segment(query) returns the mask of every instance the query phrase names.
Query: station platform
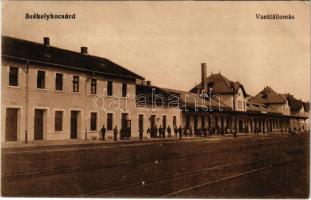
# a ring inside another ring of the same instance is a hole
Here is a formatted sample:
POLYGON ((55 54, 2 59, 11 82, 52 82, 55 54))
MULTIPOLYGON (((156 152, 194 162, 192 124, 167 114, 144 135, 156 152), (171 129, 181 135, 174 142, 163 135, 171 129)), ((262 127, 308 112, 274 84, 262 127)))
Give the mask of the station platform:
MULTIPOLYGON (((108 136, 105 140, 93 139, 87 139, 89 140, 81 139, 57 140, 49 141, 45 140, 35 141, 30 141, 27 143, 19 141, 15 142, 2 142, 1 145, 2 152, 9 152, 22 150, 35 149, 39 150, 50 149, 80 147, 91 147, 108 146, 106 147, 113 146, 121 145, 138 144, 148 144, 152 143, 173 142, 177 141, 198 140, 216 140, 229 139, 234 138, 232 134, 227 134, 223 135, 216 135, 205 137, 194 136, 190 137, 184 137, 184 136, 180 139, 175 137, 167 138, 169 137, 161 138, 155 138, 145 137, 140 142, 138 137, 132 137, 127 140, 120 140, 114 141, 112 137, 108 136)), ((250 133, 238 133, 236 138, 245 137, 252 137, 261 136, 263 137, 268 136, 272 136, 276 134, 279 135, 279 134, 288 135, 287 133, 272 132, 274 133, 256 133, 258 134, 250 133)))

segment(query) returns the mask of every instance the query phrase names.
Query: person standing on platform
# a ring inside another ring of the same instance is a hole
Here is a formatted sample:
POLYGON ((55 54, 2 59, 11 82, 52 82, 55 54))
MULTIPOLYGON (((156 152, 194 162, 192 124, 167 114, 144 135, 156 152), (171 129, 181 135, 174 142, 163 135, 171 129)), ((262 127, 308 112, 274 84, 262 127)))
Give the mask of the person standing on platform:
POLYGON ((139 131, 139 141, 142 141, 143 136, 143 132, 144 132, 143 128, 140 128, 139 131))
POLYGON ((179 135, 179 139, 183 138, 182 137, 182 127, 180 125, 178 131, 179 135))
POLYGON ((169 125, 167 128, 168 137, 171 138, 171 129, 169 125))
POLYGON ((113 128, 114 141, 117 141, 118 130, 116 125, 114 129, 113 128))
POLYGON ((146 130, 147 136, 149 134, 152 139, 151 130, 148 126, 147 132, 146 130))
POLYGON ((103 126, 100 131, 101 135, 101 140, 105 140, 106 129, 104 125, 103 126))
POLYGON ((157 125, 155 125, 154 130, 154 137, 157 138, 158 136, 158 130, 157 125))
POLYGON ((178 136, 178 129, 176 125, 174 128, 174 137, 177 138, 178 136))

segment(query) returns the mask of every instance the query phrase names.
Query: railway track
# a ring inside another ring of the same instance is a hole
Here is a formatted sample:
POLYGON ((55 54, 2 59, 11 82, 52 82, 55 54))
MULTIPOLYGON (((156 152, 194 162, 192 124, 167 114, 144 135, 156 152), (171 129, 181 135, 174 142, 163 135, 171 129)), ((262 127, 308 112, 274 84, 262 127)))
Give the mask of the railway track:
MULTIPOLYGON (((14 157, 14 162, 9 163, 10 159, 5 157, 5 155, 8 153, 2 153, 2 162, 6 164, 4 167, 6 168, 10 168, 10 165, 15 166, 21 164, 30 164, 36 162, 46 162, 44 161, 51 162, 58 162, 67 161, 71 159, 75 159, 72 154, 69 158, 67 156, 66 158, 62 157, 61 158, 57 157, 55 158, 44 155, 44 157, 42 158, 36 156, 34 159, 30 160, 29 159, 20 161, 14 157)), ((279 142, 277 143, 271 139, 264 139, 266 140, 262 141, 255 146, 255 147, 259 147, 265 145, 274 144, 279 145, 277 144, 281 144, 284 142, 279 142)), ((95 152, 96 153, 106 148, 97 147, 94 149, 87 149, 86 153, 90 154, 95 152)), ((240 147, 240 149, 244 149, 249 147, 250 146, 254 147, 254 145, 250 145, 244 145, 240 147)), ((82 148, 81 151, 85 151, 86 150, 82 148)), ((203 140, 203 142, 207 142, 209 141, 203 140)), ((164 143, 165 146, 168 143, 164 143)), ((14 154, 16 153, 15 151, 14 154)), ((34 152, 37 153, 39 152, 34 152)), ((76 163, 79 164, 81 163, 76 163)))
MULTIPOLYGON (((36 176, 44 176, 81 171, 83 171, 101 168, 107 168, 138 165, 139 164, 154 162, 154 160, 160 160, 162 161, 174 159, 180 159, 189 157, 202 156, 207 156, 210 154, 214 155, 224 153, 227 151, 225 150, 218 150, 214 151, 206 150, 197 150, 199 151, 185 152, 187 153, 174 152, 156 157, 148 158, 134 158, 114 160, 107 161, 101 162, 100 160, 90 161, 85 162, 85 159, 80 161, 75 159, 71 160, 67 157, 57 158, 49 160, 44 159, 40 159, 33 161, 17 161, 11 164, 11 165, 6 162, 6 160, 2 160, 2 179, 6 180, 11 178, 18 179, 28 178, 36 176), (49 167, 49 163, 56 165, 54 164, 58 161, 57 166, 49 167), (33 163, 40 165, 36 168, 34 168, 33 163), (48 166, 43 168, 42 163, 48 166), (32 169, 28 170, 24 170, 28 168, 27 167, 32 169), (44 163, 46 160, 48 163, 44 163)), ((251 144, 245 144, 235 149, 240 151, 245 150, 251 148, 257 148, 263 147, 269 145, 278 145, 287 144, 288 141, 263 140, 255 145, 251 144)), ((300 142, 301 145, 305 142, 300 142)))
POLYGON ((189 191, 204 187, 209 185, 218 183, 222 182, 243 176, 272 168, 276 166, 286 164, 294 161, 298 158, 293 158, 292 154, 298 151, 296 150, 292 151, 278 153, 261 156, 251 159, 228 163, 204 168, 198 170, 183 172, 185 173, 177 173, 153 179, 142 181, 144 182, 139 181, 117 186, 94 191, 78 195, 78 197, 145 197, 152 197, 152 194, 143 194, 142 191, 148 191, 148 188, 156 187, 160 185, 167 185, 169 181, 173 181, 177 179, 185 180, 186 179, 193 179, 193 176, 199 177, 208 174, 213 174, 216 170, 218 175, 220 173, 219 177, 204 181, 198 184, 185 187, 160 195, 162 197, 173 197, 189 191), (242 168, 246 166, 250 169, 240 171, 241 167, 242 168), (221 175, 222 173, 226 174, 223 178, 221 175), (232 170, 237 172, 230 173, 232 170), (254 164, 259 166, 253 167, 254 164))
MULTIPOLYGON (((75 196, 82 197, 181 197, 195 195, 198 190, 203 194, 210 194, 210 189, 217 188, 223 184, 228 185, 227 181, 237 179, 232 182, 239 182, 240 180, 249 181, 247 174, 254 174, 249 177, 257 180, 256 173, 267 170, 264 174, 280 170, 286 170, 288 166, 302 166, 308 154, 309 141, 307 137, 267 138, 244 140, 235 140, 234 144, 230 142, 214 142, 208 143, 204 142, 188 144, 178 142, 174 145, 153 145, 144 150, 138 147, 130 150, 114 148, 110 151, 82 151, 75 155, 76 151, 54 154, 36 154, 32 156, 28 153, 24 159, 23 154, 19 155, 16 168, 9 171, 13 163, 2 163, 2 186, 3 196, 66 196, 71 197, 75 196), (25 159, 35 159, 37 155, 43 159, 29 161, 25 159), (290 163, 299 158, 299 165, 290 163), (28 185, 34 189, 28 190, 24 185, 28 185), (287 163, 291 165, 283 167, 287 163), (205 187, 216 184, 212 187, 205 187), (49 185, 53 185, 52 190, 49 185), (273 167, 282 166, 279 168, 273 167)), ((10 155, 7 159, 14 160, 14 156, 10 155)))
MULTIPOLYGON (((29 178, 33 177, 54 175, 58 174, 67 173, 97 169, 102 168, 102 169, 107 168, 117 167, 130 166, 147 163, 151 163, 155 160, 164 161, 175 159, 184 159, 189 157, 204 156, 226 153, 226 150, 213 151, 203 150, 195 151, 184 153, 171 153, 164 156, 159 157, 155 158, 137 158, 123 159, 104 162, 101 162, 97 160, 92 162, 88 162, 85 164, 79 161, 71 162, 67 167, 65 164, 61 164, 55 167, 36 168, 29 170, 24 170, 28 166, 20 166, 21 171, 15 170, 10 170, 10 166, 6 166, 2 167, 3 172, 2 174, 2 178, 4 181, 12 179, 16 180, 19 179, 29 178)), ((250 144, 242 146, 237 150, 246 150, 249 148, 259 148, 268 144, 263 142, 255 145, 250 144)), ((283 144, 283 142, 271 142, 271 144, 278 145, 283 144)), ((57 161, 64 161, 68 162, 68 158, 62 158, 57 161)), ((14 164, 16 165, 20 164, 18 161, 14 164)), ((55 162, 55 160, 50 160, 51 163, 55 162)), ((30 163, 26 161, 22 163, 30 163)), ((41 162, 39 160, 34 162, 41 162)))

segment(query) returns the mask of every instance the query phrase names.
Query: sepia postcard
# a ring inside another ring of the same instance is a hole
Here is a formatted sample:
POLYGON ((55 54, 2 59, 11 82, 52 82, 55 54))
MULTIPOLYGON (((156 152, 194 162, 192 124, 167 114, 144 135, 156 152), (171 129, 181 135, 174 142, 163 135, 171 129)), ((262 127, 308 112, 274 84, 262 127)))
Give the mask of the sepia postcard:
POLYGON ((2 1, 1 54, 1 197, 139 198, 275 198, 309 198, 310 186, 310 19, 310 1, 8 1, 2 1))

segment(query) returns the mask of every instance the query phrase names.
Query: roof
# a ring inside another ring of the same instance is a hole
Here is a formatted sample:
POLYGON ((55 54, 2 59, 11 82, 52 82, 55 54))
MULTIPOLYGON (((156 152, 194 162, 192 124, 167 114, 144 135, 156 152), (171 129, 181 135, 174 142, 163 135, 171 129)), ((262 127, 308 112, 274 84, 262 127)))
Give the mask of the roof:
POLYGON ((303 102, 304 110, 307 112, 311 111, 310 110, 310 102, 303 102))
POLYGON ((153 103, 163 105, 161 104, 168 105, 168 103, 167 101, 170 95, 170 94, 158 87, 149 85, 145 85, 137 84, 136 87, 136 97, 137 95, 136 101, 137 105, 145 105, 145 103, 149 104, 153 103), (146 100, 148 102, 145 102, 146 100), (142 102, 143 100, 144 102, 142 102), (159 96, 160 95, 162 96, 159 96))
POLYGON ((208 108, 212 108, 216 110, 220 108, 223 110, 231 110, 233 109, 219 100, 215 98, 205 98, 196 93, 194 93, 186 91, 177 90, 165 88, 160 88, 163 90, 172 95, 177 95, 179 96, 181 101, 182 101, 183 106, 187 106, 187 108, 203 108, 207 109, 208 108))
POLYGON ((156 86, 150 85, 146 85, 136 84, 136 96, 144 95, 140 98, 136 98, 137 105, 142 105, 144 106, 146 102, 140 102, 143 101, 147 101, 147 104, 150 104, 152 102, 155 104, 168 106, 176 108, 177 107, 184 109, 186 108, 191 110, 194 109, 199 109, 210 110, 211 107, 214 111, 220 110, 219 107, 223 110, 231 110, 231 108, 214 98, 210 99, 206 99, 195 93, 190 92, 165 88, 161 88, 156 86), (160 98, 163 97, 164 101, 160 98), (162 95, 157 97, 156 95, 162 95))
POLYGON ((273 114, 282 114, 271 107, 267 105, 255 103, 249 103, 251 102, 247 103, 247 111, 250 112, 266 113, 273 114))
POLYGON ((271 104, 282 104, 286 103, 286 98, 283 96, 274 91, 273 89, 269 87, 266 87, 254 97, 249 100, 252 103, 271 104))
POLYGON ((303 102, 300 100, 296 99, 293 95, 289 94, 285 95, 283 95, 287 97, 288 103, 291 111, 299 111, 303 106, 303 102))
POLYGON ((2 55, 10 58, 25 59, 35 62, 67 68, 93 73, 97 73, 105 75, 121 77, 135 79, 144 79, 144 78, 129 70, 105 58, 95 56, 91 55, 86 55, 81 53, 59 48, 34 42, 11 37, 7 36, 2 36, 2 55))
MULTIPOLYGON (((234 82, 228 79, 221 74, 219 73, 217 74, 211 74, 206 80, 207 84, 207 88, 212 88, 212 93, 217 94, 236 94, 239 88, 241 88, 245 97, 247 94, 242 84, 238 82, 234 82)), ((198 90, 202 89, 202 82, 201 82, 189 91, 194 92, 196 93, 198 90)))

